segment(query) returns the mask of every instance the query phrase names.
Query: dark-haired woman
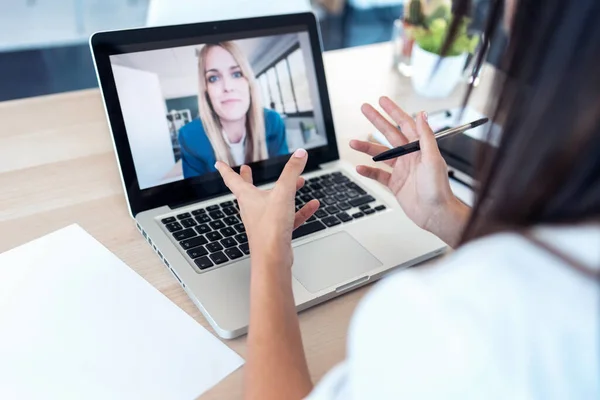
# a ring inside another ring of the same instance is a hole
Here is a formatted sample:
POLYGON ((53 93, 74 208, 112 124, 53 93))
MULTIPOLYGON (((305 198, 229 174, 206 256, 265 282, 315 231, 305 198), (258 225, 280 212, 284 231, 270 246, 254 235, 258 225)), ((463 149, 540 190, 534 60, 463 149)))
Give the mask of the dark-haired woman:
MULTIPOLYGON (((381 98, 380 105, 401 129, 401 133, 369 105, 363 106, 363 113, 395 146, 419 139, 422 151, 392 161, 393 172, 358 165, 358 172, 389 187, 410 219, 457 249, 430 268, 398 273, 378 283, 360 303, 350 327, 346 360, 331 371, 313 388, 305 358, 291 289, 291 231, 313 214, 320 204, 315 199, 295 214, 294 197, 308 155, 300 149, 292 156, 275 188, 267 193, 254 188, 249 167, 241 167, 240 176, 219 161, 217 167, 229 187, 238 198, 252 253, 251 298, 245 393, 251 399, 508 399, 600 399, 600 73, 600 0, 493 0, 486 38, 504 18, 511 36, 502 64, 507 77, 495 83, 491 108, 495 119, 503 125, 502 140, 493 154, 484 155, 476 206, 469 210, 454 197, 447 182, 446 166, 423 112, 414 120, 389 99, 381 98)), ((351 148, 372 156, 384 148, 367 142, 351 141, 351 148)), ((454 10, 460 17, 470 8, 468 0, 455 1, 454 10)))

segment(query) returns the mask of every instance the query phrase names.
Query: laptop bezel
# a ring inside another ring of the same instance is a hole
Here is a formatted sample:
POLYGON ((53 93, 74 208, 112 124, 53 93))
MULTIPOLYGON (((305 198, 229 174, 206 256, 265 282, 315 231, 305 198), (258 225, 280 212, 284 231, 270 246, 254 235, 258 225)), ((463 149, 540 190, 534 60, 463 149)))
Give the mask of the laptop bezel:
MULTIPOLYGON (((296 14, 182 25, 142 28, 96 33, 90 39, 90 45, 101 90, 129 207, 133 216, 140 212, 164 206, 176 207, 197 202, 229 193, 220 176, 216 173, 174 182, 141 190, 137 178, 132 155, 110 62, 111 55, 147 50, 206 43, 220 37, 224 40, 233 40, 256 36, 261 32, 272 35, 293 32, 308 32, 309 36, 327 141, 327 145, 309 150, 309 163, 306 170, 316 169, 321 164, 337 160, 339 156, 324 69, 318 23, 313 13, 296 14)), ((258 185, 271 182, 277 179, 290 155, 286 155, 250 164, 253 170, 254 183, 258 185)))

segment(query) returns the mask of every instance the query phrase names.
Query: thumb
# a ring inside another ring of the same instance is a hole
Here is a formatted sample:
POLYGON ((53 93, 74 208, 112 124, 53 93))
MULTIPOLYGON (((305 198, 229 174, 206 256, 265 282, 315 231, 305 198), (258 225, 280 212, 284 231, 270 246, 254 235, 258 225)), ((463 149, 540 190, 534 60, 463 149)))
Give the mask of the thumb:
POLYGON ((285 166, 283 171, 280 177, 277 182, 277 186, 280 186, 293 192, 295 192, 297 182, 300 175, 303 171, 306 165, 307 161, 307 153, 305 149, 300 148, 295 151, 285 166))
POLYGON ((417 134, 419 137, 419 141, 421 152, 424 157, 442 157, 440 152, 433 132, 427 121, 427 112, 419 112, 416 119, 417 134))

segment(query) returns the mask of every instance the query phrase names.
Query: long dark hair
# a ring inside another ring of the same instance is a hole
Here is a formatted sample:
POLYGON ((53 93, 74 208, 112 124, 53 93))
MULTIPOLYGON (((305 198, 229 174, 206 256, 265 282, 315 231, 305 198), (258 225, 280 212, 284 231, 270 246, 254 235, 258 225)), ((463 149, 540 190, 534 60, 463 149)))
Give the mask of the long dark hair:
MULTIPOLYGON (((463 234, 463 243, 488 234, 505 230, 525 231, 538 224, 573 224, 585 222, 600 221, 600 0, 516 0, 517 4, 510 29, 510 39, 500 66, 506 75, 500 73, 493 86, 494 97, 489 105, 487 112, 504 127, 499 147, 493 150, 486 146, 481 158, 479 193, 469 221, 463 234)), ((489 40, 502 20, 504 0, 491 0, 490 10, 484 36, 489 40)), ((454 0, 454 12, 457 17, 466 15, 470 9, 470 0, 454 0)), ((448 44, 458 26, 459 18, 455 18, 449 29, 448 44)), ((483 63, 483 52, 476 61, 483 63)), ((465 99, 465 105, 470 93, 470 88, 465 99)))

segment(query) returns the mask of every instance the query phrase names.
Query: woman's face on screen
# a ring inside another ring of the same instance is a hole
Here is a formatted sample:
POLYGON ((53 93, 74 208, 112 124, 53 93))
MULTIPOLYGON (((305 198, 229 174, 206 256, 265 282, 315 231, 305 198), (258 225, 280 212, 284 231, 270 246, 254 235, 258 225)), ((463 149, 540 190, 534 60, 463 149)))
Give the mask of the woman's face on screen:
POLYGON ((220 119, 228 121, 236 121, 242 118, 247 114, 250 104, 250 89, 249 84, 240 67, 230 52, 219 46, 212 46, 207 53, 205 63, 205 75, 207 91, 210 100, 214 110, 220 119))

